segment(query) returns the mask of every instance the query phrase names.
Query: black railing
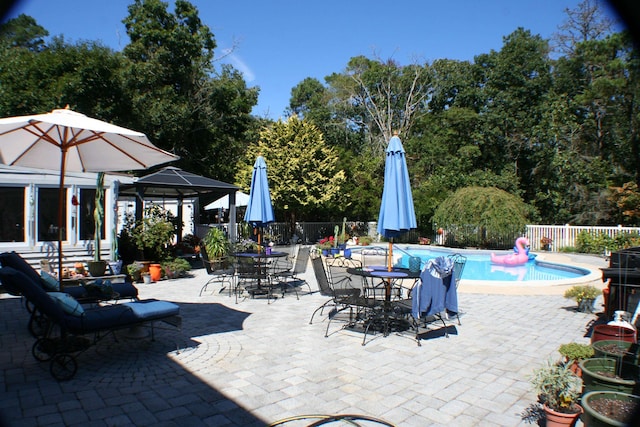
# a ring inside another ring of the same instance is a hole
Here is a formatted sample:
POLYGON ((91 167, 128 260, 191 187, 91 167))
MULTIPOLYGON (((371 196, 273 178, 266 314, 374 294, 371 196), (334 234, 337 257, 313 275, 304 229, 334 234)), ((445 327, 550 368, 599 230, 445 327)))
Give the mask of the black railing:
MULTIPOLYGON (((498 233, 488 231, 481 227, 470 225, 450 227, 439 232, 434 230, 426 235, 416 230, 412 230, 393 239, 395 243, 415 244, 426 237, 431 244, 450 247, 467 248, 471 247, 485 249, 509 249, 513 247, 515 240, 525 234, 526 230, 515 229, 511 231, 498 233)), ((289 223, 278 223, 270 223, 263 231, 265 240, 272 241, 276 244, 290 244, 294 236, 298 243, 313 244, 324 238, 335 235, 335 226, 338 226, 338 234, 342 233, 342 222, 306 222, 296 223, 295 230, 291 231, 289 223)), ((350 236, 359 236, 368 235, 377 238, 377 229, 370 230, 369 225, 374 226, 375 223, 356 222, 348 221, 345 225, 345 233, 350 236)), ((251 237, 252 229, 248 228, 246 224, 238 224, 238 231, 237 235, 239 239, 251 237)), ((206 233, 207 226, 201 226, 198 237, 203 237, 206 233)), ((218 226, 226 230, 227 224, 219 224, 218 226)))

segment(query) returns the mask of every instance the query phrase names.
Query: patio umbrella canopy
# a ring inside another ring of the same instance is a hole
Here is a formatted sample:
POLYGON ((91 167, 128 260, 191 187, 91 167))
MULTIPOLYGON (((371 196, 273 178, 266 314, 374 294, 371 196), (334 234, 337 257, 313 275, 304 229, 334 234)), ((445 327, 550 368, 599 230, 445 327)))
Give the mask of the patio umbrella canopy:
MULTIPOLYGON (((204 210, 229 209, 229 195, 226 195, 208 204, 204 208, 204 210)), ((247 206, 249 199, 249 195, 246 194, 238 190, 236 193, 236 204, 235 202, 236 207, 247 206)))
POLYGON ((391 271, 392 267, 393 238, 417 227, 411 188, 405 156, 405 151, 398 136, 394 135, 390 140, 386 152, 385 170, 383 191, 377 229, 378 233, 389 239, 388 271, 391 271))
MULTIPOLYGON (((275 221, 268 183, 266 162, 262 156, 258 156, 254 164, 249 199, 245 213, 244 220, 259 229, 270 223, 275 221)), ((261 234, 258 230, 258 246, 260 247, 261 234)))
POLYGON ((10 166, 21 166, 60 171, 58 210, 58 258, 59 278, 62 279, 62 240, 65 172, 98 172, 138 170, 179 159, 178 157, 157 147, 150 142, 145 134, 95 119, 73 111, 67 108, 54 110, 45 114, 13 117, 0 119, 0 162, 10 166))

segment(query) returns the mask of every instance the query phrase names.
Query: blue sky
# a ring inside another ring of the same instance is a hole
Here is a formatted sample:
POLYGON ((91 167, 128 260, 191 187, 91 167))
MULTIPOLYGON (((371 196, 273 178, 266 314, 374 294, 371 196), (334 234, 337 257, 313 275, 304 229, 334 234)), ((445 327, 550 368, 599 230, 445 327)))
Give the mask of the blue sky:
MULTIPOLYGON (((575 9, 581 0, 397 0, 392 2, 375 0, 326 0, 313 2, 220 0, 190 0, 198 8, 201 20, 212 30, 217 42, 216 58, 234 46, 233 52, 222 59, 243 72, 248 85, 260 87, 259 103, 252 113, 274 119, 281 117, 289 101, 291 89, 306 77, 315 77, 324 83, 324 76, 343 71, 350 58, 359 55, 386 60, 392 58, 402 65, 429 62, 443 58, 472 61, 475 55, 501 49, 504 37, 521 27, 548 39, 566 19, 565 8, 575 9)), ((8 18, 24 13, 33 17, 53 35, 63 35, 67 41, 98 40, 119 51, 129 42, 122 21, 128 14, 127 7, 133 0, 90 1, 86 0, 22 0, 14 7, 8 18)), ((615 14, 605 4, 605 9, 613 19, 615 14)))

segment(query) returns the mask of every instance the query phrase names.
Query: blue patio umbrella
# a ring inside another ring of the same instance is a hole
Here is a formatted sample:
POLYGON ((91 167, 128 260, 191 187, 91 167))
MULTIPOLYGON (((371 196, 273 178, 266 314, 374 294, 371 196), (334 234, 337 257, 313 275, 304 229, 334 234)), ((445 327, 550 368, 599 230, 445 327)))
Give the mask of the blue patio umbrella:
MULTIPOLYGON (((268 183, 266 162, 262 156, 258 156, 254 164, 254 168, 253 172, 248 204, 245 213, 244 220, 259 229, 270 223, 275 221, 268 183)), ((258 233, 258 244, 260 248, 260 233, 258 233)))
POLYGON ((405 151, 398 136, 394 135, 390 140, 386 152, 384 183, 377 230, 379 234, 389 239, 389 249, 388 268, 391 272, 392 266, 393 238, 417 227, 411 188, 405 156, 405 151))

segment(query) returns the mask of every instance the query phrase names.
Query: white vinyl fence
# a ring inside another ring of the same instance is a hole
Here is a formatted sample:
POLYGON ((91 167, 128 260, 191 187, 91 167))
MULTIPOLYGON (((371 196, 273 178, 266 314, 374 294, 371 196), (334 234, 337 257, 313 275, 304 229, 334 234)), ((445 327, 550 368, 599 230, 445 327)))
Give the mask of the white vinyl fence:
POLYGON ((542 250, 542 245, 541 240, 548 237, 552 240, 550 244, 550 251, 556 251, 565 247, 575 247, 577 235, 584 231, 588 232, 594 235, 605 234, 614 239, 618 233, 640 233, 640 227, 606 226, 581 226, 559 225, 527 225, 527 229, 526 236, 529 238, 531 250, 542 250))

